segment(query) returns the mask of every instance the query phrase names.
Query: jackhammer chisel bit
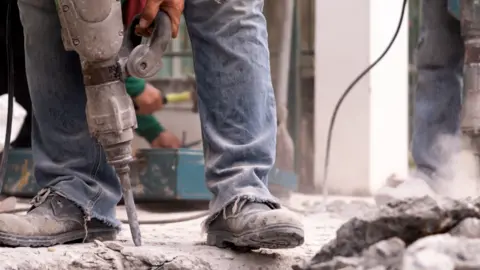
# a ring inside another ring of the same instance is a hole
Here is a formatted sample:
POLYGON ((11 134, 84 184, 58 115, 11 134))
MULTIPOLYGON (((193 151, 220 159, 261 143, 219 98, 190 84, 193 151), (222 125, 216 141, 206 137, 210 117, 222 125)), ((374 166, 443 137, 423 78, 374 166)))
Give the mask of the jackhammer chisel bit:
POLYGON ((133 241, 137 246, 141 245, 141 236, 130 180, 130 171, 129 164, 133 160, 132 155, 131 142, 134 136, 133 130, 137 127, 135 112, 131 98, 127 94, 124 81, 126 75, 143 78, 147 78, 156 74, 162 66, 161 58, 171 39, 171 29, 169 17, 161 11, 157 16, 152 36, 147 44, 140 44, 142 39, 133 33, 134 26, 138 23, 138 16, 125 35, 122 19, 121 2, 116 0, 57 0, 57 9, 62 28, 62 37, 65 49, 69 51, 75 51, 80 56, 87 100, 86 109, 86 116, 90 133, 97 139, 104 149, 108 161, 115 169, 121 185, 133 241), (122 59, 119 53, 126 54, 122 59))
POLYGON ((465 49, 464 60, 464 75, 463 79, 464 95, 461 123, 461 127, 463 134, 469 138, 477 156, 480 154, 480 1, 476 0, 461 0, 461 11, 460 15, 462 35, 464 40, 465 49))

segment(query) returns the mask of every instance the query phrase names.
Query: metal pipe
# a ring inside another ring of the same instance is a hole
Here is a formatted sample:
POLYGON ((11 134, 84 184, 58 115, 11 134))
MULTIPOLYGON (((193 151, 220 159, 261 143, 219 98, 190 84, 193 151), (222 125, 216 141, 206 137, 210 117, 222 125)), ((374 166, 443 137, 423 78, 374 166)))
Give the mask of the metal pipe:
POLYGON ((293 21, 294 13, 294 0, 284 0, 283 11, 284 11, 282 30, 282 39, 280 42, 280 52, 278 64, 277 73, 275 77, 276 81, 275 86, 275 91, 277 110, 277 121, 278 125, 277 136, 277 143, 276 148, 277 152, 276 157, 276 166, 284 170, 294 171, 294 144, 287 127, 288 109, 288 97, 290 65, 292 38, 293 21))
POLYGON ((301 11, 299 2, 295 0, 294 5, 294 13, 293 23, 292 54, 293 58, 290 63, 294 65, 293 72, 293 84, 292 82, 294 93, 294 118, 292 119, 293 123, 292 123, 295 141, 294 146, 294 165, 295 171, 299 174, 301 167, 299 166, 303 163, 300 162, 302 154, 300 150, 299 143, 301 140, 300 136, 301 134, 300 130, 301 128, 302 114, 303 110, 302 109, 303 99, 301 83, 301 69, 302 65, 301 50, 302 52, 301 43, 301 24, 300 20, 301 16, 301 11))
POLYGON ((277 69, 277 74, 276 78, 277 82, 275 92, 276 94, 277 108, 281 115, 279 115, 278 121, 281 122, 285 121, 287 115, 286 111, 288 99, 288 84, 290 67, 291 45, 294 11, 294 0, 284 0, 284 8, 285 14, 282 27, 282 39, 280 43, 279 67, 277 69), (283 108, 285 108, 285 115, 282 114, 283 108))

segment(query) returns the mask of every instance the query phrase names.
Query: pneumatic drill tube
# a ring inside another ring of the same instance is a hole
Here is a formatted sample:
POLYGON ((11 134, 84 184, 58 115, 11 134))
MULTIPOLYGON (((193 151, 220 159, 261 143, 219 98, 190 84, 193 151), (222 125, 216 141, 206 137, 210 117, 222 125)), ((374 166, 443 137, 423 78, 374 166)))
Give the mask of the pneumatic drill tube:
POLYGON ((129 164, 132 160, 131 142, 134 136, 133 129, 137 126, 135 113, 131 99, 127 94, 123 80, 123 70, 119 62, 119 53, 122 47, 123 39, 123 26, 120 0, 57 0, 57 9, 62 27, 62 36, 65 49, 69 51, 76 51, 81 59, 87 100, 86 113, 89 131, 98 141, 105 151, 108 162, 115 168, 121 184, 131 232, 133 241, 137 246, 141 245, 141 236, 134 203, 129 176, 129 164))

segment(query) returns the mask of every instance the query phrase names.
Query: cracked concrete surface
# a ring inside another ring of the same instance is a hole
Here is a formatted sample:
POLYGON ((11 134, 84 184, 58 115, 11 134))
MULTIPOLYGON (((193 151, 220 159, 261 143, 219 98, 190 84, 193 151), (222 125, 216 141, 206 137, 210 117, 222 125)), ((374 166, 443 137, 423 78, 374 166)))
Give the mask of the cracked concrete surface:
MULTIPOLYGON (((206 246, 203 242, 205 238, 201 233, 201 225, 202 219, 179 223, 162 225, 142 225, 143 246, 137 248, 132 244, 129 228, 125 225, 117 240, 113 242, 98 242, 86 244, 62 245, 49 248, 0 248, 0 269, 8 269, 15 270, 26 269, 30 270, 39 269, 151 269, 174 270, 186 269, 201 270, 218 269, 225 270, 229 269, 266 270, 291 269, 291 266, 312 258, 321 247, 335 236, 335 232, 348 216, 325 212, 301 215, 305 225, 306 241, 303 246, 289 250, 264 250, 248 253, 237 253, 230 250, 206 246)), ((315 197, 297 196, 292 198, 292 204, 295 208, 310 207, 318 204, 321 198, 315 197)), ((153 215, 139 210, 139 219, 151 219, 153 215)), ((123 218, 124 213, 123 209, 118 209, 119 218, 123 218)), ((337 201, 335 209, 330 211, 341 211, 337 201)), ((191 215, 191 212, 181 215, 191 215)))

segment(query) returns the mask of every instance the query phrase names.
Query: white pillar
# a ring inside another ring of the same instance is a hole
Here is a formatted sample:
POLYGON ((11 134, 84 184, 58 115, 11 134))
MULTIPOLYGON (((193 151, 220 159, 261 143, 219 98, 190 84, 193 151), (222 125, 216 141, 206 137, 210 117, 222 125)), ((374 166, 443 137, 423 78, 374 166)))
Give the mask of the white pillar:
MULTIPOLYGON (((328 187, 333 192, 347 195, 356 194, 370 194, 382 186, 386 178, 392 174, 406 175, 408 168, 408 15, 406 12, 400 33, 395 43, 385 58, 355 86, 351 93, 345 100, 338 114, 334 129, 331 149, 328 187)), ((395 31, 401 12, 402 0, 339 0, 335 1, 317 0, 316 4, 315 45, 315 178, 318 187, 322 182, 328 125, 335 105, 343 92, 353 79, 379 56, 387 46, 395 31)))

